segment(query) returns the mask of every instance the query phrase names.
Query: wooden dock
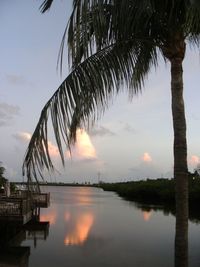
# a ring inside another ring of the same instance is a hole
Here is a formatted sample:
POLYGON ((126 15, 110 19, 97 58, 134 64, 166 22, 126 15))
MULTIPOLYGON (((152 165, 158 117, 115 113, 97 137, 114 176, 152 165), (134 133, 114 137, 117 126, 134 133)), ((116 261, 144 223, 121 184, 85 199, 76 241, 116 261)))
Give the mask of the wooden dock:
POLYGON ((34 193, 32 194, 33 202, 33 203, 35 206, 36 207, 46 208, 49 207, 50 203, 50 193, 34 193))
POLYGON ((50 194, 48 193, 31 193, 27 191, 22 191, 8 197, 2 196, 0 198, 0 221, 20 223, 21 224, 25 224, 29 221, 31 220, 35 210, 39 208, 44 207, 45 208, 49 206, 50 202, 50 194))
POLYGON ((27 224, 23 226, 23 228, 26 232, 26 239, 29 240, 46 240, 49 234, 49 222, 45 221, 46 222, 35 221, 37 220, 32 220, 27 223, 27 224))
POLYGON ((31 218, 32 216, 31 203, 31 199, 29 198, 25 199, 21 198, 17 198, 11 197, 7 198, 5 197, 1 197, 0 200, 0 221, 6 221, 10 222, 13 221, 17 223, 21 223, 24 224, 28 222, 31 218))

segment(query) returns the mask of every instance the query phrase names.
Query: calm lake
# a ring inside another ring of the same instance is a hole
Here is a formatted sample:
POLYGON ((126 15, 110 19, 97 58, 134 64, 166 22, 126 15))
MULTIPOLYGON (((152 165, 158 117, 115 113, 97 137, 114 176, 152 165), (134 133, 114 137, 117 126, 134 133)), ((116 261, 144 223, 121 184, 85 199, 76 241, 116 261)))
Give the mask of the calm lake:
MULTIPOLYGON (((174 250, 175 218, 172 214, 159 210, 154 210, 150 208, 142 209, 132 202, 127 201, 122 199, 114 193, 110 192, 105 192, 99 188, 81 187, 46 187, 41 190, 51 193, 51 204, 49 208, 45 209, 41 209, 40 217, 40 221, 49 221, 50 225, 48 235, 44 237, 32 236, 27 235, 26 240, 22 241, 21 246, 30 246, 30 255, 26 266, 33 267, 95 267, 166 267, 173 266, 174 258, 174 250)), ((198 220, 193 220, 189 225, 189 241, 190 267, 200 267, 200 255, 199 251, 200 243, 200 226, 198 220)))

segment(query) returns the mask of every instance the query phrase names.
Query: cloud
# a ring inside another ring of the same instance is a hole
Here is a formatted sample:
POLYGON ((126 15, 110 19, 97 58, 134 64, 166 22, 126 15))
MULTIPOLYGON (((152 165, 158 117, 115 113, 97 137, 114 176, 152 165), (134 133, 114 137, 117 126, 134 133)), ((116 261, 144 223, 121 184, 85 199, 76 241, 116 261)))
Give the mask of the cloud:
POLYGON ((200 119, 200 118, 197 114, 191 113, 191 118, 197 121, 199 121, 200 119))
POLYGON ((159 166, 154 162, 151 156, 148 152, 144 152, 142 157, 141 158, 139 163, 133 167, 132 166, 129 170, 134 179, 153 178, 159 178, 163 177, 163 172, 159 166))
MULTIPOLYGON (((73 147, 71 151, 72 159, 84 161, 93 161, 97 159, 96 151, 95 148, 92 143, 89 136, 85 130, 78 129, 77 132, 77 137, 75 146, 73 147)), ((69 159, 70 155, 69 150, 66 154, 69 159)))
MULTIPOLYGON (((77 130, 77 139, 76 143, 74 147, 72 147, 71 154, 71 156, 69 151, 66 152, 66 157, 69 159, 72 155, 72 159, 73 159, 80 161, 88 163, 86 162, 96 161, 97 159, 96 151, 91 141, 89 135, 85 132, 87 131, 82 130, 78 129, 80 130, 77 130)), ((26 132, 18 132, 20 133, 13 134, 13 136, 16 140, 22 144, 26 144, 27 145, 30 140, 32 135, 30 133, 26 132)), ((59 151, 57 146, 55 146, 52 142, 48 141, 48 146, 50 155, 53 157, 58 157, 59 155, 59 151)))
POLYGON ((143 156, 142 157, 143 162, 152 162, 152 159, 148 152, 144 152, 143 156))
MULTIPOLYGON (((26 132, 19 132, 21 133, 13 134, 13 136, 14 138, 22 143, 27 144, 30 140, 32 136, 30 133, 26 132)), ((53 144, 52 142, 48 141, 48 146, 49 152, 52 157, 56 157, 59 156, 59 152, 58 147, 53 144)))
POLYGON ((151 164, 147 164, 143 162, 137 166, 134 167, 129 169, 134 179, 138 179, 151 178, 156 178, 161 177, 161 173, 159 169, 155 166, 151 164))
POLYGON ((2 103, 4 102, 0 103, 0 127, 3 126, 9 125, 12 120, 14 117, 15 116, 19 114, 20 108, 17 106, 10 105, 6 103, 2 103))
POLYGON ((107 128, 103 126, 100 126, 98 127, 91 128, 90 132, 90 136, 101 136, 99 137, 106 136, 113 136, 116 134, 107 128))
POLYGON ((152 179, 156 178, 160 178, 162 176, 161 172, 162 173, 158 166, 154 165, 153 163, 149 164, 145 163, 147 162, 142 161, 141 163, 134 167, 129 169, 130 172, 133 178, 137 180, 137 179, 152 178, 152 179))
POLYGON ((13 85, 22 85, 26 83, 25 78, 19 75, 11 74, 7 74, 6 77, 7 82, 8 82, 13 85))
POLYGON ((19 141, 25 143, 29 142, 31 138, 31 134, 27 132, 19 132, 21 133, 13 134, 13 136, 14 138, 19 141))
POLYGON ((133 133, 134 133, 135 135, 136 131, 132 126, 127 123, 126 123, 124 127, 124 130, 128 132, 133 133))
POLYGON ((48 146, 50 155, 54 157, 58 157, 59 156, 59 152, 58 147, 53 144, 52 142, 48 141, 48 146))
POLYGON ((192 155, 189 160, 189 164, 193 166, 198 166, 196 165, 200 164, 200 158, 198 156, 194 155, 192 155))

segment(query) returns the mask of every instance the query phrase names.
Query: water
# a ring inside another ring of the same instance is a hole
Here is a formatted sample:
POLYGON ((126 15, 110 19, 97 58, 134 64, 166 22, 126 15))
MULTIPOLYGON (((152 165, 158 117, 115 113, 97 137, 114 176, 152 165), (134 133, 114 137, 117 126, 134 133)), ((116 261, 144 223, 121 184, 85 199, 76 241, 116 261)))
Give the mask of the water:
MULTIPOLYGON (((105 192, 99 188, 81 187, 49 187, 44 190, 51 193, 51 206, 47 209, 41 209, 40 220, 50 222, 49 234, 46 238, 40 237, 27 236, 28 239, 22 242, 20 246, 29 246, 31 251, 28 260, 28 265, 20 265, 18 266, 41 267, 91 267, 159 267, 168 267, 173 266, 174 258, 174 252, 175 218, 172 214, 164 212, 161 210, 153 210, 151 207, 143 209, 139 208, 133 203, 122 199, 112 192, 105 192)), ((189 233, 190 245, 189 250, 191 267, 200 267, 200 262, 199 248, 200 242, 200 230, 199 221, 189 222, 189 233)))

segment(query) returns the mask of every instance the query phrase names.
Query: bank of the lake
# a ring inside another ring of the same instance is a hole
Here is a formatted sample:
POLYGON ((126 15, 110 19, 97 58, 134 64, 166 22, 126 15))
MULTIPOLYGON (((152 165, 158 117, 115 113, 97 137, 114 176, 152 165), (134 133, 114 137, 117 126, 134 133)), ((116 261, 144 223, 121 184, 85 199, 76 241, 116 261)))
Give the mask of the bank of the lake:
MULTIPOLYGON (((136 181, 123 182, 115 183, 101 183, 100 186, 103 190, 116 192, 118 195, 124 198, 142 203, 154 204, 167 205, 174 206, 175 202, 175 179, 158 178, 160 179, 151 179, 136 181)), ((189 204, 192 206, 197 206, 200 201, 200 178, 189 174, 189 204)))

